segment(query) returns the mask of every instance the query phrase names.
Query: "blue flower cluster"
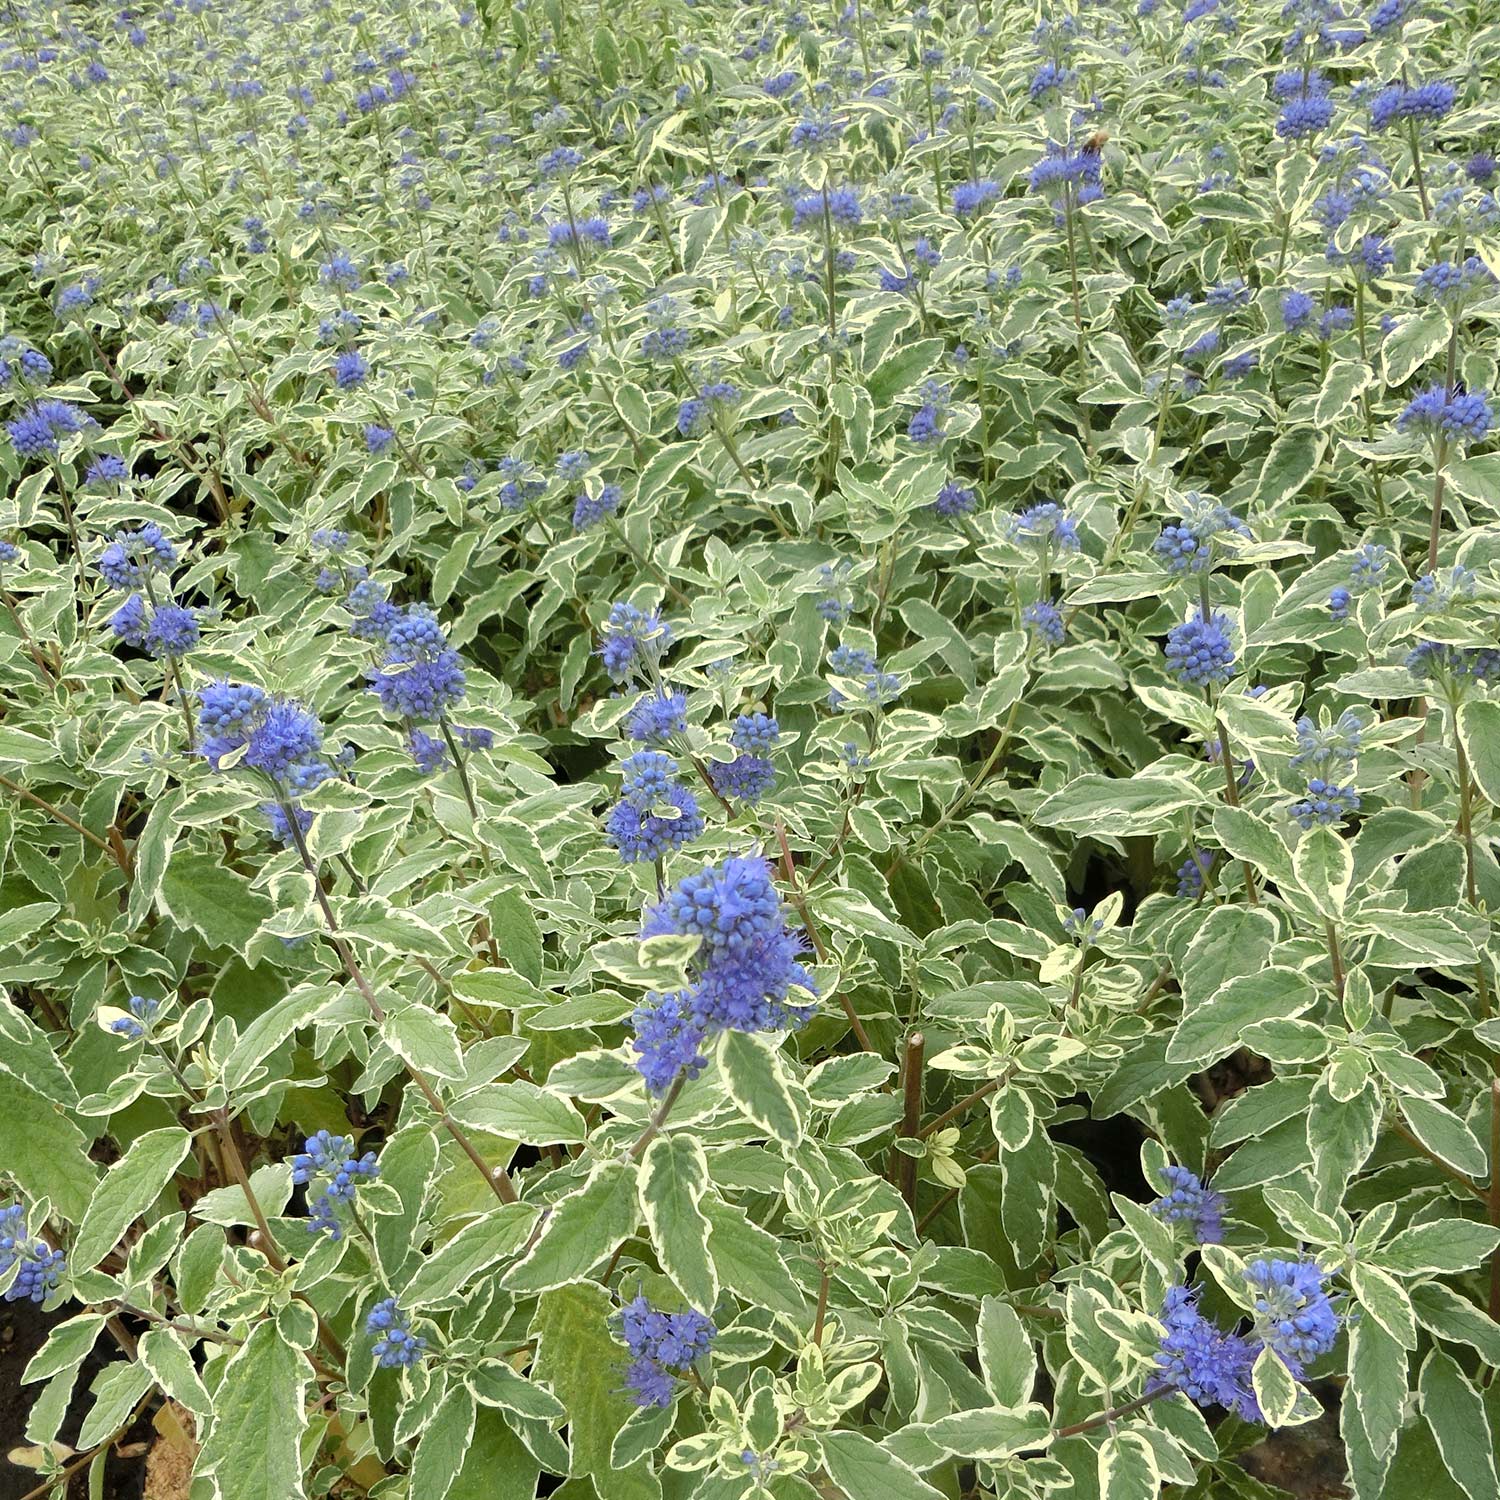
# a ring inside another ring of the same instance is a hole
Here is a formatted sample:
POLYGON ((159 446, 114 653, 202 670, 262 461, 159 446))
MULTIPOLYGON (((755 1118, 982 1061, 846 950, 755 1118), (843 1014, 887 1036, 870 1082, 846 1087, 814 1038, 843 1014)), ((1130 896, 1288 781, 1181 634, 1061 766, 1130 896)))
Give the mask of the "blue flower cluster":
POLYGON ((860 688, 858 696, 846 695, 836 684, 830 687, 827 704, 833 712, 846 712, 864 708, 877 709, 895 701, 901 693, 902 685, 899 676, 882 670, 874 654, 863 648, 842 644, 829 653, 829 667, 836 678, 857 680, 860 688))
POLYGON ((1079 204, 1095 201, 1103 195, 1101 147, 1091 138, 1077 149, 1054 142, 1049 144, 1043 156, 1031 169, 1028 180, 1031 191, 1040 195, 1050 194, 1060 189, 1064 200, 1079 204))
POLYGON ((343 1230, 334 1213, 335 1202, 353 1202, 359 1182, 377 1177, 379 1170, 376 1154, 371 1150, 356 1158, 354 1139, 347 1136, 334 1136, 324 1128, 305 1141, 303 1150, 291 1157, 292 1181, 295 1185, 309 1185, 316 1178, 327 1179, 325 1187, 309 1204, 309 1228, 315 1233, 326 1230, 334 1241, 343 1238, 343 1230))
POLYGON ((1493 427, 1493 413, 1489 405, 1487 392, 1468 392, 1460 388, 1450 390, 1442 384, 1432 384, 1423 389, 1410 401, 1397 420, 1397 427, 1404 432, 1414 431, 1433 439, 1443 438, 1465 446, 1482 441, 1493 427))
POLYGON ((577 495, 572 519, 575 531, 581 532, 589 530, 617 512, 623 496, 621 486, 611 483, 601 487, 597 494, 590 494, 587 490, 577 495))
POLYGON ((40 1304, 57 1287, 65 1264, 65 1254, 40 1239, 32 1239, 27 1232, 25 1208, 19 1201, 0 1209, 0 1277, 4 1276, 14 1267, 19 1267, 15 1278, 3 1295, 7 1302, 27 1300, 40 1304))
POLYGON ((409 1368, 419 1362, 426 1348, 427 1339, 411 1332, 410 1319, 400 1309, 395 1298, 387 1298, 376 1304, 367 1315, 365 1327, 367 1335, 373 1340, 372 1352, 378 1366, 385 1368, 409 1368))
POLYGON ((57 452, 63 437, 80 432, 92 424, 93 419, 65 400, 49 397, 37 400, 24 407, 5 423, 6 432, 17 455, 22 458, 45 458, 57 452))
POLYGON ((678 779, 678 761, 659 750, 647 749, 635 752, 622 762, 622 798, 606 818, 606 833, 624 862, 654 861, 696 839, 705 829, 705 821, 694 793, 678 779))
POLYGON ((102 551, 98 565, 101 576, 110 587, 119 590, 127 590, 141 587, 149 575, 166 573, 176 566, 177 550, 155 522, 148 522, 133 531, 121 531, 102 551))
POLYGON ((107 620, 114 636, 129 646, 146 649, 154 659, 176 661, 197 646, 201 635, 197 613, 172 601, 169 590, 166 601, 159 601, 156 580, 176 565, 177 550, 158 525, 152 521, 135 530, 118 532, 101 554, 98 565, 101 576, 112 589, 131 591, 107 620))
POLYGON ((953 520, 973 512, 977 503, 976 493, 974 489, 950 480, 941 487, 931 509, 940 519, 953 520))
POLYGON ((1203 894, 1207 877, 1213 867, 1213 852, 1203 849, 1196 849, 1174 872, 1177 882, 1175 895, 1182 899, 1198 900, 1203 894))
POLYGON ((701 943, 691 967, 692 985, 685 991, 649 996, 632 1018, 636 1064, 652 1093, 664 1093, 679 1076, 695 1077, 705 1064, 704 1049, 709 1038, 726 1029, 756 1032, 780 1030, 801 1024, 813 1014, 810 1006, 791 999, 793 988, 814 995, 813 980, 798 958, 803 948, 801 934, 790 930, 766 860, 757 857, 735 856, 681 880, 646 916, 640 932, 643 938, 666 934, 699 936, 701 943))
POLYGON ((1445 81, 1434 81, 1414 86, 1395 84, 1384 89, 1375 96, 1370 105, 1371 127, 1378 131, 1409 121, 1436 121, 1445 117, 1452 109, 1456 101, 1456 91, 1453 85, 1445 81))
POLYGON ((1470 301, 1495 291, 1496 278, 1485 263, 1477 256, 1469 256, 1460 265, 1446 259, 1422 270, 1416 279, 1415 290, 1420 298, 1439 304, 1452 313, 1459 313, 1470 301))
MULTIPOLYGON (((285 809, 294 810, 298 829, 305 832, 312 815, 297 805, 297 799, 337 773, 334 762, 324 753, 322 727, 316 715, 294 700, 275 698, 257 686, 218 680, 198 689, 198 750, 216 771, 227 770, 226 761, 259 773, 270 784, 275 800, 262 806, 275 838, 284 843, 294 839, 285 809)), ((339 752, 340 764, 347 758, 345 752, 339 752)))
POLYGON ((626 1386, 639 1407, 664 1407, 670 1404, 677 1380, 708 1352, 718 1332, 710 1319, 691 1308, 679 1313, 667 1313, 654 1308, 643 1295, 622 1307, 618 1320, 619 1334, 633 1358, 626 1374, 626 1386))
POLYGON ((1335 1345, 1341 1318, 1326 1290, 1327 1273, 1314 1262, 1258 1259, 1243 1272, 1252 1300, 1252 1328, 1248 1333, 1224 1332, 1203 1316, 1197 1305, 1195 1289, 1179 1286, 1168 1290, 1161 1317, 1165 1329, 1156 1360, 1160 1378, 1201 1406, 1220 1405, 1249 1422, 1264 1421, 1253 1392, 1250 1373, 1263 1347, 1279 1356, 1294 1379, 1302 1379, 1308 1366, 1335 1345))
POLYGON ((1455 565, 1447 570, 1426 573, 1413 582, 1410 593, 1410 604, 1422 615, 1442 614, 1452 608, 1457 602, 1474 599, 1477 588, 1477 578, 1473 571, 1461 565, 1455 565))
POLYGON ((1165 1192, 1150 1205, 1151 1211, 1168 1222, 1185 1226, 1197 1244, 1217 1244, 1223 1241, 1223 1211, 1227 1203, 1222 1194, 1205 1186, 1196 1174, 1184 1167, 1169 1164, 1159 1174, 1165 1192))
POLYGON ((640 675, 651 675, 672 643, 671 625, 662 619, 659 610, 643 611, 627 601, 618 601, 611 608, 601 633, 601 642, 598 652, 607 673, 616 683, 625 683, 640 675))
POLYGON ((1165 652, 1168 668, 1184 686, 1203 687, 1226 684, 1233 674, 1236 657, 1231 638, 1231 627, 1227 616, 1216 612, 1207 620, 1196 609, 1187 619, 1169 632, 1165 652))
POLYGON ((724 798, 738 800, 754 805, 774 786, 776 778, 775 766, 768 760, 755 754, 740 754, 731 762, 712 762, 709 767, 709 775, 714 791, 724 798))
POLYGON ((115 1018, 109 1029, 114 1033, 132 1039, 140 1039, 147 1034, 161 1010, 161 1000, 132 994, 126 1002, 129 1014, 115 1018))
POLYGON ((1332 1349, 1338 1335, 1340 1318, 1326 1290, 1327 1273, 1314 1262, 1259 1258, 1247 1267, 1244 1274, 1252 1292, 1254 1328, 1261 1341, 1281 1358, 1294 1377, 1301 1378, 1307 1365, 1332 1349))
POLYGON ((1201 1407, 1221 1406, 1249 1423, 1263 1420, 1251 1380, 1257 1349, 1250 1339, 1234 1333, 1224 1333, 1199 1311, 1195 1290, 1180 1285, 1167 1291, 1161 1316, 1165 1331, 1155 1358, 1160 1378, 1201 1407))
POLYGON ((684 733, 687 729, 686 696, 680 692, 665 690, 643 694, 627 716, 623 726, 626 736, 633 742, 650 746, 657 746, 667 743, 673 735, 684 733))
POLYGON ((8 390, 12 385, 24 383, 39 386, 45 386, 52 378, 53 366, 46 356, 15 335, 0 336, 0 390, 8 390))
POLYGON ((1422 642, 1409 653, 1405 662, 1407 668, 1419 681, 1436 683, 1449 693, 1456 696, 1469 686, 1480 683, 1492 686, 1500 682, 1500 651, 1492 648, 1461 648, 1435 642, 1422 642))
POLYGON ((1334 105, 1328 90, 1328 80, 1320 70, 1312 69, 1278 75, 1274 91, 1279 99, 1285 100, 1275 128, 1277 136, 1283 139, 1300 140, 1316 134, 1329 126, 1333 121, 1334 105))
POLYGON ((451 648, 433 610, 423 604, 413 604, 390 620, 384 631, 382 666, 368 671, 371 686, 386 711, 411 723, 441 721, 465 698, 466 678, 458 653, 451 648))
POLYGON ((1066 624, 1063 616, 1057 605, 1049 600, 1038 600, 1024 606, 1022 610, 1022 622, 1033 639, 1049 648, 1060 646, 1065 638, 1066 624))
POLYGON ((1060 505, 1052 501, 1037 503, 1010 517, 1006 525, 1006 533, 1013 541, 1029 544, 1038 549, 1055 549, 1059 552, 1075 552, 1082 548, 1076 521, 1068 515, 1060 505))
POLYGON ((1184 497, 1180 505, 1180 519, 1165 525, 1153 545, 1154 554, 1173 574, 1200 573, 1211 568, 1223 545, 1223 538, 1250 538, 1249 526, 1225 506, 1209 497, 1193 492, 1184 497))

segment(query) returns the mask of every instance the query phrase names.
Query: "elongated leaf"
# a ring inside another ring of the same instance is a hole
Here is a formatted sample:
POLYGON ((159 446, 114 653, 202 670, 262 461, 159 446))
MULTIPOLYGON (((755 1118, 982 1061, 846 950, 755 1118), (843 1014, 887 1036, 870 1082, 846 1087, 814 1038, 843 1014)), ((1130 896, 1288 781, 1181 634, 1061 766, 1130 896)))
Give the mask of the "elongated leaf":
POLYGON ((718 1298, 719 1282, 708 1247, 711 1225, 699 1206, 709 1183, 707 1162, 701 1147, 685 1135, 658 1136, 648 1148, 642 1160, 638 1188, 641 1208, 662 1269, 695 1308, 711 1311, 718 1298))
POLYGON ((1036 1354, 1019 1316, 1009 1304, 996 1297, 986 1297, 981 1304, 978 1326, 978 1353, 985 1384, 996 1404, 1003 1406, 1019 1406, 1030 1400, 1037 1372, 1036 1354))
POLYGON ((518 1251, 534 1226, 538 1211, 529 1204, 509 1204, 493 1208, 461 1228, 458 1233, 418 1262, 415 1272, 399 1295, 402 1308, 411 1311, 445 1300, 461 1288, 472 1285, 477 1276, 506 1257, 518 1251))
POLYGON ((295 1500, 305 1494, 299 1444, 305 1421, 304 1394, 312 1369, 303 1356, 282 1340, 273 1321, 256 1323, 245 1345, 235 1353, 215 1394, 216 1415, 206 1438, 195 1472, 214 1477, 221 1500, 295 1500))
POLYGON ((1142 1433, 1131 1430, 1109 1433, 1100 1447, 1098 1461, 1098 1481, 1101 1500, 1152 1500, 1160 1494, 1161 1479, 1153 1448, 1142 1433))
POLYGON ((636 1192, 636 1168, 627 1161, 615 1159, 600 1162, 584 1186, 555 1205, 549 1212, 544 1226, 530 1252, 507 1273, 502 1283, 513 1292, 537 1292, 582 1280, 592 1269, 607 1259, 624 1239, 635 1232, 641 1222, 636 1192))
POLYGON ((463 1385, 451 1385, 442 1400, 425 1424, 413 1455, 411 1467, 411 1493, 427 1500, 445 1500, 464 1463, 464 1458, 474 1431, 476 1414, 474 1398, 463 1385))
POLYGON ((1449 1474, 1471 1500, 1492 1500, 1500 1491, 1495 1461, 1495 1443, 1482 1396, 1454 1360, 1442 1351, 1433 1350, 1424 1362, 1418 1380, 1419 1403, 1449 1474))
POLYGON ((137 1138, 119 1161, 110 1167, 90 1202, 73 1244, 71 1258, 74 1265, 80 1268, 94 1267, 117 1244, 129 1226, 155 1202, 191 1149, 191 1138, 186 1131, 176 1126, 150 1132, 137 1138))
POLYGON ((825 1466, 829 1475, 847 1500, 942 1500, 941 1494, 889 1451, 861 1433, 850 1431, 824 1433, 820 1441, 825 1466))
POLYGON ((738 1031, 725 1033, 720 1055, 725 1085, 730 1095, 745 1116, 768 1134, 793 1147, 801 1141, 803 1127, 801 1115, 779 1057, 773 1047, 759 1035, 738 1031))
POLYGON ((1213 997, 1182 1017, 1167 1048, 1167 1061, 1203 1068, 1236 1050, 1242 1030, 1258 1022, 1299 1015, 1314 1004, 1318 994, 1310 981, 1295 970, 1273 967, 1251 974, 1242 974, 1230 980, 1213 997))
POLYGON ((465 1070, 456 1030, 451 1020, 426 1006, 411 1005, 388 1016, 382 1030, 382 1038, 398 1057, 427 1076, 442 1079, 464 1078, 465 1070))
POLYGON ((548 1145, 582 1142, 586 1135, 583 1118, 570 1102, 530 1082, 520 1081, 489 1085, 457 1101, 450 1109, 452 1116, 464 1126, 485 1130, 530 1145, 548 1145))

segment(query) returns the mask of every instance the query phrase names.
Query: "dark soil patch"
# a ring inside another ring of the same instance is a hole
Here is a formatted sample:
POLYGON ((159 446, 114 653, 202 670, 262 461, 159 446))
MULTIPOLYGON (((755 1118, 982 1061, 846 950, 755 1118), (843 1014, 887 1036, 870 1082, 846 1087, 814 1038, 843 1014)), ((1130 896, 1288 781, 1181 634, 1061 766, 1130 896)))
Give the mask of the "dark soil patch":
POLYGON ((1346 1500, 1350 1493, 1346 1483, 1346 1460, 1339 1432, 1339 1390, 1330 1383, 1320 1383, 1313 1390, 1325 1406, 1322 1417, 1303 1426, 1278 1430, 1237 1459, 1240 1466, 1255 1478, 1305 1500, 1346 1500))
MULTIPOLYGON (((12 1303, 0 1303, 0 1500, 21 1500, 41 1482, 37 1472, 10 1464, 4 1456, 13 1448, 27 1444, 24 1433, 27 1416, 43 1385, 20 1385, 23 1368, 44 1343, 52 1326, 72 1315, 78 1309, 67 1306, 49 1314, 29 1301, 12 1303)), ((148 1414, 141 1417, 122 1442, 132 1456, 109 1455, 103 1493, 106 1500, 143 1500, 145 1475, 144 1454, 154 1436, 148 1414)), ((58 1436, 65 1444, 75 1441, 93 1400, 88 1386, 115 1354, 108 1335, 101 1335, 96 1348, 80 1369, 71 1405, 58 1436)), ((73 1476, 66 1500, 87 1500, 87 1466, 73 1476)))

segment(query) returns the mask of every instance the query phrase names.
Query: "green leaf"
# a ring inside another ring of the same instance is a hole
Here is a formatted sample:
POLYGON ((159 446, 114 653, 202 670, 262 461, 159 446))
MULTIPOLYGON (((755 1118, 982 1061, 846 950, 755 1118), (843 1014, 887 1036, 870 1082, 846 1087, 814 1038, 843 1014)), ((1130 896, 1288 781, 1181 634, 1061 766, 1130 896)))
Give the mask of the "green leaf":
POLYGON ((520 1374, 502 1359, 489 1359, 483 1361, 472 1370, 467 1378, 476 1400, 488 1405, 511 1411, 525 1418, 555 1424, 564 1420, 567 1414, 565 1407, 551 1392, 520 1374))
POLYGON ((143 1333, 138 1346, 138 1357, 157 1383, 170 1398, 186 1408, 202 1421, 211 1418, 213 1411, 213 1403, 199 1376, 186 1344, 174 1330, 154 1326, 143 1333))
POLYGON ((1365 958, 1366 966, 1403 968, 1411 964, 1426 966, 1467 966, 1477 961, 1477 951, 1471 938, 1448 917, 1437 911, 1406 911, 1376 910, 1366 904, 1359 911, 1360 927, 1374 933, 1365 958))
POLYGON ((1125 779, 1090 774, 1078 778, 1042 803, 1033 815, 1033 822, 1079 833, 1118 837, 1169 831, 1180 823, 1183 810, 1201 806, 1207 799, 1197 785, 1182 777, 1145 774, 1125 779))
POLYGON ((1323 440, 1312 430, 1299 430, 1278 437, 1267 454, 1256 481, 1252 508, 1261 512, 1274 508, 1299 493, 1317 469, 1323 440))
POLYGON ((26 1384, 49 1379, 64 1369, 77 1367, 92 1349, 106 1320, 103 1314, 83 1313, 56 1325, 52 1328, 43 1347, 34 1354, 21 1374, 20 1383, 26 1384))
POLYGON ((1446 466, 1449 486, 1463 498, 1477 503, 1492 513, 1500 510, 1500 453, 1490 453, 1450 461, 1446 466))
POLYGON ((1262 1347, 1253 1367, 1252 1380, 1255 1394, 1267 1424, 1273 1428, 1285 1425, 1291 1417, 1297 1402, 1298 1389, 1295 1381, 1278 1355, 1268 1347, 1262 1347))
POLYGON ((880 938, 905 947, 919 946, 919 939, 905 927, 893 921, 879 910, 864 894, 856 890, 840 889, 821 893, 817 905, 817 916, 836 930, 854 935, 880 938))
POLYGON ((651 428, 651 416, 649 404, 643 391, 637 386, 629 382, 623 382, 615 389, 614 396, 620 413, 631 430, 639 436, 647 436, 651 428))
POLYGON ((1398 1274, 1450 1274, 1475 1268, 1484 1262, 1500 1245, 1500 1230, 1489 1225, 1461 1219, 1447 1219, 1413 1226, 1400 1232, 1373 1257, 1385 1268, 1398 1274))
POLYGON ((0 725, 0 765, 18 765, 42 763, 53 759, 58 754, 51 742, 23 730, 7 725, 0 725))
POLYGON ((1036 1353, 1019 1316, 1009 1304, 996 1297, 985 1297, 981 1303, 977 1337, 979 1362, 985 1385, 997 1406, 1020 1406, 1030 1400, 1038 1371, 1036 1353))
POLYGON ((302 1026, 311 1022, 336 996, 334 989, 300 986, 255 1019, 243 1031, 223 1066, 222 1077, 225 1088, 233 1096, 248 1086, 263 1061, 302 1026))
POLYGON ((1447 1471, 1471 1500, 1493 1500, 1500 1491, 1500 1482, 1495 1463, 1495 1442, 1482 1397, 1452 1357, 1434 1349, 1424 1362, 1418 1378, 1418 1405, 1430 1428, 1447 1471))
POLYGON ((272 1321, 256 1323, 246 1343, 231 1358, 215 1395, 215 1416, 196 1465, 195 1475, 215 1478, 220 1500, 292 1500, 305 1494, 299 1444, 306 1418, 304 1396, 312 1370, 304 1357, 281 1339, 272 1321))
POLYGON ((1314 1175, 1317 1185, 1316 1206, 1327 1213, 1337 1207, 1352 1180, 1374 1150, 1382 1113, 1378 1088, 1368 1083, 1352 1099, 1340 1099, 1330 1087, 1329 1070, 1321 1077, 1313 1092, 1307 1122, 1308 1139, 1313 1153, 1314 1175))
POLYGON ((782 1256, 780 1240, 753 1222, 742 1208, 707 1195, 700 1206, 711 1224, 709 1250, 720 1282, 744 1300, 799 1319, 806 1314, 807 1305, 782 1256))
POLYGON ((124 1156, 109 1168, 88 1206, 71 1249, 70 1262, 79 1269, 94 1267, 117 1245, 127 1228, 155 1202, 191 1149, 192 1139, 188 1132, 175 1126, 146 1133, 133 1141, 124 1156))
POLYGON ((701 937, 691 934, 661 934, 650 939, 622 938, 595 945, 591 951, 591 960, 607 974, 637 988, 664 992, 681 988, 687 983, 686 967, 701 945, 701 937))
POLYGON ((1348 408, 1359 394, 1373 382, 1373 373, 1363 361, 1341 361, 1331 365, 1318 395, 1314 410, 1314 422, 1320 428, 1327 430, 1348 408))
POLYGON ((1492 806, 1500 808, 1500 700, 1474 699, 1460 705, 1457 712, 1458 733, 1474 781, 1485 798, 1492 806))
POLYGON ((51 1037, 0 992, 0 1070, 14 1075, 23 1084, 58 1105, 71 1110, 78 1105, 78 1097, 72 1077, 58 1056, 51 1037))
POLYGON ((529 1500, 535 1495, 541 1467, 517 1435, 498 1412, 481 1407, 476 1415, 474 1433, 459 1475, 449 1493, 449 1500, 529 1500))
POLYGON ((1361 1305, 1403 1349, 1416 1349, 1416 1326, 1411 1300, 1397 1281, 1376 1266, 1356 1263, 1350 1267, 1349 1274, 1355 1296, 1361 1305))
POLYGON ((819 1440, 827 1473, 845 1500, 942 1500, 942 1494, 924 1481, 918 1473, 864 1434, 853 1431, 825 1432, 819 1440))
POLYGON ((636 1169, 632 1163, 618 1158, 600 1162, 581 1189, 560 1200, 550 1211, 546 1223, 530 1252, 505 1275, 502 1284, 510 1291, 520 1293, 542 1291, 582 1280, 640 1226, 636 1189, 636 1169))
POLYGON ((39 932, 44 930, 49 922, 61 909, 57 902, 46 901, 13 908, 0 913, 0 950, 23 940, 32 941, 39 932))
POLYGON ((757 1034, 731 1030, 725 1033, 720 1051, 721 1069, 727 1091, 746 1118, 769 1135, 792 1147, 800 1144, 803 1128, 802 1119, 779 1055, 772 1045, 757 1034))
POLYGON ((1382 346, 1382 361, 1384 368, 1384 381, 1387 387, 1401 386, 1446 344, 1449 336, 1449 319, 1440 309, 1432 308, 1413 316, 1403 317, 1382 346))
POLYGON ((1213 908, 1198 927, 1178 968, 1185 1008, 1192 1009, 1213 997, 1226 983, 1237 977, 1261 971, 1277 934, 1276 920, 1265 908, 1231 905, 1213 908))
POLYGON ((636 1407, 623 1390, 620 1372, 625 1350, 608 1331, 615 1308, 610 1295, 598 1284, 586 1283, 550 1290, 541 1297, 531 1330, 539 1342, 533 1372, 536 1378, 547 1383, 568 1411, 573 1475, 595 1477, 598 1496, 632 1500, 661 1493, 642 1482, 649 1477, 646 1459, 624 1472, 610 1469, 610 1455, 614 1438, 636 1407))
POLYGON ((1473 1303, 1442 1283, 1428 1282, 1413 1287, 1410 1292, 1411 1301, 1421 1325, 1442 1338, 1462 1343, 1476 1350, 1488 1366, 1500 1366, 1500 1326, 1473 1303))
POLYGON ((115 1431, 126 1423, 137 1403, 151 1387, 151 1375, 142 1363, 120 1361, 108 1366, 94 1378, 90 1387, 96 1398, 75 1440, 85 1449, 106 1442, 115 1431))
POLYGON ((999 1461, 1022 1451, 1046 1446, 1051 1436, 1046 1410, 1033 1402, 1020 1408, 1001 1407, 969 1409, 943 1417, 925 1427, 925 1437, 945 1452, 958 1457, 999 1461))
POLYGON ((491 1208, 481 1217, 466 1223, 454 1236, 419 1260, 415 1273, 400 1292, 402 1308, 411 1312, 441 1301, 473 1283, 480 1274, 521 1247, 535 1223, 539 1211, 530 1204, 506 1204, 491 1208))
POLYGON ((1266 820, 1243 808, 1220 807, 1214 812, 1212 821, 1214 834, 1222 848, 1235 859, 1247 861, 1263 876, 1280 886, 1292 882, 1293 870, 1291 853, 1277 832, 1266 820))
POLYGON ((463 1126, 486 1131, 533 1146, 581 1143, 587 1138, 584 1119, 570 1102, 527 1080, 488 1085, 464 1097, 450 1107, 450 1115, 463 1126))
POLYGON ((676 1134, 653 1139, 642 1159, 638 1187, 640 1204, 661 1268, 693 1307, 710 1312, 719 1298, 719 1282, 708 1247, 711 1226, 700 1205, 708 1185, 707 1161, 701 1146, 687 1135, 676 1134))
POLYGON ((882 410, 898 395, 904 393, 921 379, 944 354, 944 343, 938 339, 910 341, 901 346, 869 373, 865 385, 877 411, 882 410))
POLYGON ((1349 1322, 1349 1378, 1344 1399, 1354 1406, 1369 1449, 1377 1458, 1388 1459, 1394 1451, 1401 1428, 1408 1384, 1406 1351, 1375 1318, 1355 1318, 1349 1322))
POLYGON ((1166 1055, 1168 1063, 1188 1064, 1195 1070, 1208 1066, 1233 1052, 1239 1043, 1240 1033, 1247 1027, 1258 1022, 1300 1015, 1315 1004, 1318 995, 1312 983, 1296 970, 1274 966, 1255 973, 1239 975, 1229 981, 1212 998, 1183 1016, 1169 1042, 1166 1055))
POLYGON ((1297 884, 1322 916, 1335 921, 1342 915, 1353 872, 1353 856, 1347 843, 1330 828, 1322 825, 1316 825, 1302 834, 1293 853, 1294 871, 1297 884))
POLYGON ((162 877, 159 899, 164 910, 179 927, 196 931, 211 948, 231 948, 244 956, 251 939, 274 910, 269 898, 250 887, 246 880, 208 855, 185 849, 175 854, 162 877))
POLYGON ((425 1500, 444 1500, 463 1466, 465 1454, 473 1434, 476 1417, 474 1398, 463 1385, 450 1385, 439 1405, 425 1422, 412 1458, 410 1473, 410 1493, 425 1500))
POLYGON ((1476 1180, 1484 1180, 1489 1170, 1488 1154, 1466 1122, 1450 1110, 1433 1100, 1416 1097, 1400 1099, 1400 1109, 1413 1133, 1429 1151, 1459 1171, 1476 1180))
POLYGON ((402 1061, 429 1077, 451 1080, 464 1079, 466 1071, 456 1029, 448 1017, 420 1004, 413 1004, 388 1015, 381 1029, 382 1039, 402 1061))
POLYGON ((1161 1476, 1151 1444, 1141 1432, 1128 1429, 1109 1433, 1100 1446, 1098 1457, 1098 1480, 1100 1500, 1156 1500, 1161 1488, 1161 1476))

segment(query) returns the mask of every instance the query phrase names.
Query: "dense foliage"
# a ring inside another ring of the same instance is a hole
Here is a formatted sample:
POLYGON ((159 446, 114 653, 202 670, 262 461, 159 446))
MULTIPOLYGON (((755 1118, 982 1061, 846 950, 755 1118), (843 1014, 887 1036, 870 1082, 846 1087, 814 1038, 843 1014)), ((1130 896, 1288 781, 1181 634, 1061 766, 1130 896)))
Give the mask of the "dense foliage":
POLYGON ((462 11, 443 0, 188 0, 114 7, 11 0, 0 23, 0 475, 0 982, 0 1289, 58 1310, 16 1459, 61 1485, 166 1398, 197 1445, 195 1497, 567 1495, 570 1499, 1275 1496, 1255 1457, 1305 1423, 1355 1495, 1494 1500, 1500 1326, 1500 1085, 1494 808, 1500 804, 1500 449, 1495 445, 1500 27, 1486 8, 1400 0, 1150 0, 1090 5, 549 1, 462 11), (73 1385, 96 1344, 112 1354, 86 1395, 73 1385))

